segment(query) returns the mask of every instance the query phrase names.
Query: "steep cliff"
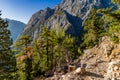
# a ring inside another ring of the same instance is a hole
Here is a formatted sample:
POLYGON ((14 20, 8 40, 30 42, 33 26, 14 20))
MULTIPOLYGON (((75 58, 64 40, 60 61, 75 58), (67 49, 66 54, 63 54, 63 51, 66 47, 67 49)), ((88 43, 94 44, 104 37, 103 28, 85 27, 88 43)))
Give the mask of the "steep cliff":
POLYGON ((54 7, 53 9, 47 8, 45 10, 41 10, 34 14, 32 16, 26 27, 24 29, 22 33, 22 35, 26 34, 30 34, 31 36, 31 37, 35 38, 39 37, 39 36, 41 29, 41 25, 45 25, 48 29, 51 29, 53 26, 56 30, 59 26, 60 27, 64 30, 66 31, 66 33, 77 36, 81 34, 79 33, 82 33, 82 24, 83 22, 88 16, 89 15, 92 8, 92 7, 99 8, 103 8, 108 7, 112 5, 111 2, 111 0, 62 0, 62 2, 54 7))

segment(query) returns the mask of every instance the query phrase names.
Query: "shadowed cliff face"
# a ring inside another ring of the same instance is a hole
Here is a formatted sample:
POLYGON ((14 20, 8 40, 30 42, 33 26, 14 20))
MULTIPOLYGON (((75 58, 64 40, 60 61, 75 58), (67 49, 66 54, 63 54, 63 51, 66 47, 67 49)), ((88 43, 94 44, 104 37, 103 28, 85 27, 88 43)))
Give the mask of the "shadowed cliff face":
POLYGON ((111 0, 63 0, 61 4, 59 6, 60 8, 66 11, 70 14, 72 14, 72 15, 81 17, 83 19, 89 14, 92 7, 94 6, 96 8, 105 8, 112 5, 111 2, 111 0))
POLYGON ((22 33, 22 35, 25 34, 29 34, 34 38, 38 38, 41 30, 41 25, 45 25, 48 29, 51 29, 53 26, 56 30, 59 26, 60 27, 68 34, 70 34, 76 36, 80 35, 81 32, 82 34, 82 23, 88 16, 89 15, 92 8, 92 7, 99 8, 105 8, 111 6, 112 4, 111 5, 111 0, 62 0, 62 2, 54 7, 53 9, 47 8, 45 10, 41 10, 34 14, 32 16, 26 27, 24 29, 22 33))

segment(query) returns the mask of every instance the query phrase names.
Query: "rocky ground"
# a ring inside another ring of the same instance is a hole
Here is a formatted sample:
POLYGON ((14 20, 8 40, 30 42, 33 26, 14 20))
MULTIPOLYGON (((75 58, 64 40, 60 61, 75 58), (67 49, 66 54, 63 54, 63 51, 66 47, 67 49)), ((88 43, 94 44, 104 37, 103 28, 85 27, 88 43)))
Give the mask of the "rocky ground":
POLYGON ((100 44, 95 46, 94 48, 88 49, 84 51, 84 55, 83 55, 78 59, 74 61, 74 65, 79 65, 79 67, 78 67, 74 70, 63 75, 59 74, 60 75, 55 75, 52 77, 45 79, 46 80, 120 80, 120 44, 116 44, 112 43, 113 42, 109 40, 111 39, 107 37, 103 37, 100 44))

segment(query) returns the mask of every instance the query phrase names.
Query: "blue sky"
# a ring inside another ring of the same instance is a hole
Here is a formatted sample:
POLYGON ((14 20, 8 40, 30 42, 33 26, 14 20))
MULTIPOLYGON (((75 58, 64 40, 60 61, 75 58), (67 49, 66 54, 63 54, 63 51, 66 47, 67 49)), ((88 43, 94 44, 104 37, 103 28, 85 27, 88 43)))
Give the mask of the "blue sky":
POLYGON ((24 22, 25 23, 27 23, 32 15, 33 14, 38 11, 42 9, 45 9, 47 7, 51 7, 52 8, 57 4, 61 2, 61 0, 0 0, 0 10, 2 10, 2 18, 8 18, 24 22))

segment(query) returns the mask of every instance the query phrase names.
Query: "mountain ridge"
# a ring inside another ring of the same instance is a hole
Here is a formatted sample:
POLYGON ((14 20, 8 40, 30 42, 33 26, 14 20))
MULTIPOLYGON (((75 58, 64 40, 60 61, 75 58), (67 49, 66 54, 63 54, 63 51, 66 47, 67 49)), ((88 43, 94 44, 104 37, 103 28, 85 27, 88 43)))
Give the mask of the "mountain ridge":
POLYGON ((24 29, 22 33, 21 34, 21 35, 28 34, 32 36, 30 37, 37 38, 38 38, 41 30, 41 26, 44 25, 49 29, 53 28, 52 27, 56 28, 60 27, 68 34, 70 34, 76 36, 80 35, 82 32, 82 26, 84 19, 85 21, 88 16, 89 16, 90 12, 93 7, 100 8, 104 8, 114 5, 111 2, 111 0, 62 0, 62 2, 54 7, 53 9, 49 8, 49 7, 44 10, 41 10, 32 15, 32 16, 26 27, 24 29), (65 17, 62 17, 63 16, 65 17))
POLYGON ((16 41, 16 40, 19 36, 24 28, 26 24, 20 21, 15 20, 6 18, 4 19, 8 21, 8 28, 11 32, 11 38, 14 40, 12 41, 16 41))

